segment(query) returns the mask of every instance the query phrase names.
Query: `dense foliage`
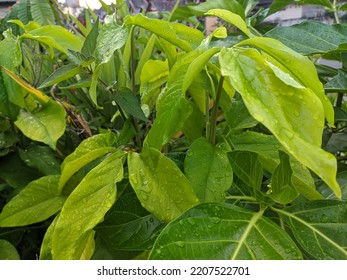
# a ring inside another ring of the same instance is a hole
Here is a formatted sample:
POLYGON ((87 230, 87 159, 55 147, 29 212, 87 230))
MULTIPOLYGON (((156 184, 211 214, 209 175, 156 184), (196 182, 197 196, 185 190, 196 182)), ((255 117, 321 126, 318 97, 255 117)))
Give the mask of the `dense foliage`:
POLYGON ((346 133, 347 111, 344 95, 347 91, 346 57, 347 27, 339 22, 339 14, 346 6, 327 1, 294 1, 298 5, 307 3, 324 5, 335 16, 337 23, 333 25, 308 20, 295 26, 270 28, 261 21, 293 1, 275 0, 269 9, 255 9, 257 1, 233 0, 207 1, 201 4, 178 7, 179 0, 171 12, 132 15, 122 0, 108 7, 100 0, 107 14, 101 21, 91 9, 85 11, 85 25, 71 15, 63 14, 55 1, 37 0, 21 0, 0 24, 0 192, 0 258, 5 259, 277 259, 347 259, 347 204, 346 133), (220 23, 212 34, 204 34, 201 20, 209 16, 219 17, 220 23), (322 58, 340 63, 339 69, 319 64, 322 58))

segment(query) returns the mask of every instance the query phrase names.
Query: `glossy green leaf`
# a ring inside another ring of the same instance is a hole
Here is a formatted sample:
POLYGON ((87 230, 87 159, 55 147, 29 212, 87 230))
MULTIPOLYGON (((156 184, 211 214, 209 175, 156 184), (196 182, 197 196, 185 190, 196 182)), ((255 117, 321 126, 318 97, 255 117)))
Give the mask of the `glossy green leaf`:
POLYGON ((59 104, 51 100, 41 107, 38 111, 30 112, 24 110, 21 110, 15 125, 22 131, 24 135, 33 140, 37 141, 42 142, 48 145, 53 149, 55 149, 57 140, 62 136, 65 130, 65 111, 59 104))
POLYGON ((253 212, 229 204, 215 203, 199 205, 191 209, 165 227, 159 236, 150 254, 150 259, 203 259, 228 260, 243 259, 247 260, 254 259, 302 259, 301 253, 287 233, 272 221, 263 216, 263 211, 253 212))
POLYGON ((303 5, 307 4, 323 6, 328 8, 332 8, 332 4, 331 1, 327 0, 274 0, 272 2, 267 15, 270 15, 282 9, 291 4, 299 5, 303 5))
POLYGON ((324 260, 331 259, 347 259, 347 201, 326 200, 324 201, 314 201, 293 206, 282 209, 274 209, 291 229, 296 240, 300 245, 308 254, 316 259, 324 260))
POLYGON ((275 170, 272 177, 271 182, 271 192, 270 197, 278 203, 283 204, 287 204, 293 201, 298 195, 292 184, 292 176, 293 172, 291 168, 290 163, 289 156, 283 152, 279 150, 279 156, 281 161, 275 170))
POLYGON ((227 10, 217 9, 212 9, 205 13, 205 15, 211 16, 215 16, 220 18, 224 20, 233 25, 239 29, 246 35, 249 37, 251 37, 252 36, 245 22, 241 16, 239 16, 239 15, 227 10))
POLYGON ((87 174, 67 199, 62 209, 53 233, 52 240, 52 251, 53 259, 73 259, 80 258, 82 253, 85 249, 81 244, 88 241, 90 232, 95 226, 103 220, 105 214, 112 206, 116 200, 117 188, 117 183, 123 179, 123 152, 117 151, 104 160, 87 174))
POLYGON ((65 158, 61 166, 61 176, 59 184, 59 188, 61 191, 65 184, 79 169, 98 158, 108 153, 114 152, 117 150, 111 146, 116 142, 115 135, 110 131, 106 132, 108 133, 96 135, 85 140, 76 148, 74 152, 65 158))
POLYGON ((263 170, 262 165, 258 158, 258 154, 251 152, 237 151, 233 151, 228 154, 228 157, 234 172, 237 177, 250 187, 257 190, 260 190, 263 174, 263 170))
POLYGON ((96 91, 98 83, 101 69, 101 66, 110 61, 113 56, 114 52, 119 49, 126 43, 128 35, 128 30, 126 26, 120 26, 118 25, 114 16, 106 16, 105 21, 101 30, 97 38, 96 45, 94 53, 96 60, 96 67, 93 73, 91 86, 89 92, 91 98, 95 105, 97 102, 97 93, 96 91))
POLYGON ((253 117, 264 125, 272 132, 287 151, 300 162, 312 170, 325 181, 336 194, 340 196, 341 192, 335 178, 336 170, 336 161, 334 156, 321 149, 321 140, 324 124, 324 117, 323 108, 318 97, 308 88, 300 89, 293 87, 287 85, 277 78, 270 67, 266 64, 264 59, 255 49, 223 49, 220 55, 220 62, 222 69, 223 75, 230 77, 230 81, 235 89, 241 94, 245 104, 253 117))
POLYGON ((163 225, 151 214, 146 211, 141 205, 134 192, 127 192, 120 197, 112 209, 107 214, 104 221, 96 227, 97 236, 103 240, 103 243, 112 254, 115 254, 119 252, 122 254, 126 251, 138 252, 150 249, 158 234, 163 225))
POLYGON ((347 43, 346 35, 347 33, 347 27, 342 25, 329 25, 319 21, 305 21, 296 25, 281 27, 277 27, 266 33, 266 36, 276 39, 296 51, 305 55, 312 54, 323 54, 338 49, 339 45, 343 43, 347 43))
POLYGON ((199 138, 192 143, 187 153, 184 163, 184 170, 187 178, 191 184, 200 201, 203 202, 224 202, 226 192, 231 186, 233 175, 232 169, 227 156, 222 148, 214 146, 204 138, 199 138))
POLYGON ((146 122, 148 120, 147 119, 143 112, 141 108, 140 102, 136 96, 129 90, 125 89, 126 90, 120 89, 118 93, 114 96, 114 98, 117 104, 128 114, 138 119, 146 122))
POLYGON ((10 242, 6 240, 0 239, 0 260, 20 260, 20 257, 16 249, 10 242))
POLYGON ((142 15, 143 14, 138 14, 135 16, 128 16, 124 19, 125 25, 136 25, 146 29, 152 32, 158 36, 166 40, 177 47, 178 47, 187 52, 191 51, 193 48, 198 46, 204 38, 202 33, 196 29, 189 28, 189 27, 182 24, 166 22, 161 20, 155 19, 151 19, 142 15))
POLYGON ((0 215, 0 227, 4 227, 23 226, 43 221, 50 217, 60 210, 64 202, 65 198, 61 196, 58 190, 59 175, 52 175, 50 176, 43 177, 30 183, 17 195, 5 205, 0 215))
POLYGON ((235 129, 236 130, 240 129, 251 128, 257 125, 258 122, 250 115, 243 101, 241 99, 240 101, 236 101, 232 103, 232 108, 228 111, 223 113, 231 129, 235 129))
POLYGON ((237 14, 243 18, 245 18, 245 11, 240 1, 236 0, 227 0, 229 1, 221 0, 207 0, 206 2, 202 2, 196 5, 187 5, 183 7, 179 7, 174 13, 172 16, 172 20, 175 20, 180 14, 184 13, 184 17, 183 18, 185 19, 193 15, 198 16, 202 16, 207 12, 212 9, 222 9, 230 11, 237 14))
POLYGON ((326 118, 330 124, 334 125, 334 115, 333 106, 327 98, 325 94, 323 86, 319 79, 315 66, 308 58, 297 53, 278 41, 270 38, 259 37, 246 40, 238 45, 250 45, 261 49, 280 63, 280 69, 268 61, 267 63, 277 77, 287 85, 300 89, 301 87, 300 83, 304 86, 311 89, 318 97, 323 105, 326 118), (282 66, 287 73, 281 71, 282 66))
POLYGON ((186 92, 190 86, 194 81, 198 75, 209 61, 211 57, 220 51, 221 50, 217 48, 213 48, 204 52, 191 62, 191 63, 188 68, 185 76, 184 76, 182 92, 186 92))
POLYGON ((85 40, 82 47, 81 52, 83 54, 87 57, 89 57, 93 55, 96 47, 96 44, 99 33, 99 18, 98 18, 90 32, 89 31, 88 35, 85 40))
MULTIPOLYGON (((337 180, 341 188, 342 194, 342 198, 343 200, 347 200, 347 171, 344 171, 337 174, 337 180)), ((318 182, 318 184, 317 188, 322 194, 324 198, 329 199, 337 199, 333 192, 328 188, 324 182, 318 182)))
POLYGON ((52 254, 52 238, 55 228, 56 224, 60 214, 57 214, 57 215, 51 223, 47 229, 42 242, 40 249, 40 260, 51 260, 53 259, 52 254))
POLYGON ((55 23, 55 21, 53 12, 49 4, 48 0, 30 0, 30 10, 33 20, 37 22, 42 25, 56 24, 55 23))
MULTIPOLYGON (((9 116, 11 114, 10 110, 13 105, 4 103, 12 103, 20 107, 24 107, 24 98, 19 86, 7 75, 9 75, 5 70, 0 68, 0 75, 2 76, 0 79, 0 84, 2 88, 0 92, 1 96, 0 102, 5 108, 1 110, 8 111, 9 116)), ((15 68, 22 63, 22 56, 18 40, 15 40, 10 33, 4 33, 5 39, 0 42, 0 49, 2 50, 0 53, 0 66, 5 67, 11 71, 15 71, 15 68)))
POLYGON ((141 154, 135 153, 129 153, 128 158, 129 178, 131 185, 135 191, 143 207, 153 214, 161 221, 169 222, 200 201, 196 196, 190 183, 176 165, 172 161, 161 154, 158 150, 151 148, 144 148, 141 154))
POLYGON ((56 156, 53 150, 46 146, 37 145, 32 143, 25 149, 19 149, 19 154, 21 158, 27 165, 36 169, 45 175, 56 175, 60 174, 60 165, 61 163, 56 156))
POLYGON ((89 79, 85 80, 82 80, 76 83, 71 84, 67 86, 61 86, 58 88, 63 89, 74 89, 83 88, 87 88, 91 86, 91 80, 89 79))
POLYGON ((73 77, 79 74, 83 71, 82 67, 71 64, 67 65, 65 65, 59 68, 50 75, 39 87, 40 88, 44 88, 58 83, 73 77))

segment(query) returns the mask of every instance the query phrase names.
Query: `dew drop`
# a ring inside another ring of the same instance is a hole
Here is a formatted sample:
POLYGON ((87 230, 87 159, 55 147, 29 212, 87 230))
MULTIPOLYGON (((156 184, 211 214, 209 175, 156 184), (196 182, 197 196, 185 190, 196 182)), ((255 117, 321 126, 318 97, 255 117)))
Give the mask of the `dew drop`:
POLYGON ((183 248, 184 246, 185 245, 183 241, 177 241, 176 244, 178 247, 183 248))
POLYGON ((300 112, 297 110, 295 110, 294 113, 295 116, 298 117, 300 116, 300 112))
POLYGON ((290 139, 293 139, 294 137, 293 131, 292 133, 290 130, 289 130, 285 128, 282 128, 282 131, 285 135, 286 136, 290 139))
POLYGON ((321 222, 324 223, 328 222, 329 218, 327 215, 323 214, 320 219, 321 222))
POLYGON ((195 219, 191 217, 190 217, 186 220, 190 223, 188 224, 195 225, 196 224, 195 219))
POLYGON ((259 72, 262 71, 262 68, 258 66, 257 68, 256 66, 256 70, 259 72))
POLYGON ((184 224, 183 220, 180 220, 179 223, 181 225, 183 225, 184 224))

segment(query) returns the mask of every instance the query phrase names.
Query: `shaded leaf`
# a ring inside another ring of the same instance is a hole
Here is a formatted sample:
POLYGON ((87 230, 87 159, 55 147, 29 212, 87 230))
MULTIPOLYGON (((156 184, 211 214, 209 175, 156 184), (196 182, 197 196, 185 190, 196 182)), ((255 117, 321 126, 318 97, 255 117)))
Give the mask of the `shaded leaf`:
POLYGON ((55 21, 53 11, 52 11, 50 6, 48 0, 30 0, 30 10, 33 20, 39 23, 39 24, 44 25, 55 24, 55 21))
POLYGON ((103 220, 105 214, 112 206, 116 199, 117 187, 117 183, 123 179, 123 152, 118 151, 105 159, 85 176, 80 183, 68 197, 60 213, 52 238, 52 253, 53 259, 80 259, 86 245, 90 242, 89 238, 93 233, 92 229, 103 220))
POLYGON ((330 92, 347 92, 347 74, 343 71, 339 69, 336 71, 338 71, 337 75, 336 75, 324 85, 325 90, 329 91, 330 92))
POLYGON ((17 195, 6 204, 0 215, 0 227, 4 227, 23 226, 43 221, 50 217, 59 211, 64 203, 65 199, 58 191, 59 175, 53 175, 49 176, 43 177, 30 183, 17 195))
POLYGON ((140 103, 138 99, 131 91, 132 90, 124 89, 120 89, 118 93, 114 96, 114 98, 117 104, 128 114, 129 114, 134 117, 146 122, 148 120, 147 119, 142 110, 141 107, 140 103))
POLYGON ((85 40, 82 47, 81 52, 83 54, 87 57, 93 56, 96 46, 97 40, 99 33, 99 18, 97 18, 97 20, 85 40))
POLYGON ((294 236, 297 241, 309 255, 317 259, 325 260, 330 259, 347 259, 347 201, 342 201, 326 200, 324 201, 313 201, 285 208, 282 210, 278 209, 274 209, 288 225, 292 231, 294 236))
POLYGON ((243 259, 247 260, 254 259, 302 259, 301 253, 287 233, 272 221, 263 216, 263 211, 253 212, 228 204, 209 203, 199 205, 191 209, 165 227, 159 236, 150 254, 150 259, 203 259, 228 260, 243 259))
POLYGON ((0 239, 0 260, 20 260, 20 257, 16 249, 10 242, 6 240, 0 239))
POLYGON ((67 65, 65 65, 61 67, 56 70, 46 79, 44 81, 39 87, 40 88, 44 88, 68 79, 73 77, 79 74, 83 71, 82 67, 71 64, 67 65))
POLYGON ((197 204, 199 201, 194 192, 192 187, 187 179, 175 164, 169 159, 164 156, 158 151, 152 148, 144 148, 141 154, 135 153, 129 153, 128 158, 129 178, 131 185, 135 191, 143 207, 156 216, 161 221, 169 222, 191 207, 197 204))
POLYGON ((184 163, 184 170, 187 178, 191 184, 200 201, 203 202, 224 202, 226 192, 231 186, 233 175, 232 169, 227 156, 224 152, 222 148, 214 146, 204 138, 199 138, 192 143, 187 153, 184 163))

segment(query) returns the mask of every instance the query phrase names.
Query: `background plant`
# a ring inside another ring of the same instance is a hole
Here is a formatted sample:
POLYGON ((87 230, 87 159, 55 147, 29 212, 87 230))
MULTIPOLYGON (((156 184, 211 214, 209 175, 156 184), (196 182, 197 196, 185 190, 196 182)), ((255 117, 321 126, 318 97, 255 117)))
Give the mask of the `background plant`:
MULTIPOLYGON (((346 31, 343 24, 329 25, 312 21, 289 27, 277 27, 263 34, 262 19, 291 1, 275 1, 268 11, 253 12, 255 1, 211 1, 201 4, 175 8, 162 19, 153 15, 131 15, 122 0, 110 7, 103 5, 108 14, 102 23, 91 10, 86 10, 86 26, 71 16, 62 14, 54 2, 38 14, 37 1, 21 1, 2 23, 0 92, 1 96, 1 160, 0 167, 2 210, 0 217, 2 257, 51 259, 304 259, 346 259, 346 222, 347 218, 344 134, 345 126, 344 48, 346 31), (196 17, 218 16, 223 25, 233 26, 231 34, 221 25, 209 36, 204 35, 196 17), (291 36, 300 32, 322 38, 334 33, 334 45, 305 40, 303 36, 291 36), (341 61, 342 68, 338 70, 315 64, 321 58, 341 61), (176 21, 196 23, 197 29, 176 21)), ((335 14, 344 7, 323 2, 335 14)))

